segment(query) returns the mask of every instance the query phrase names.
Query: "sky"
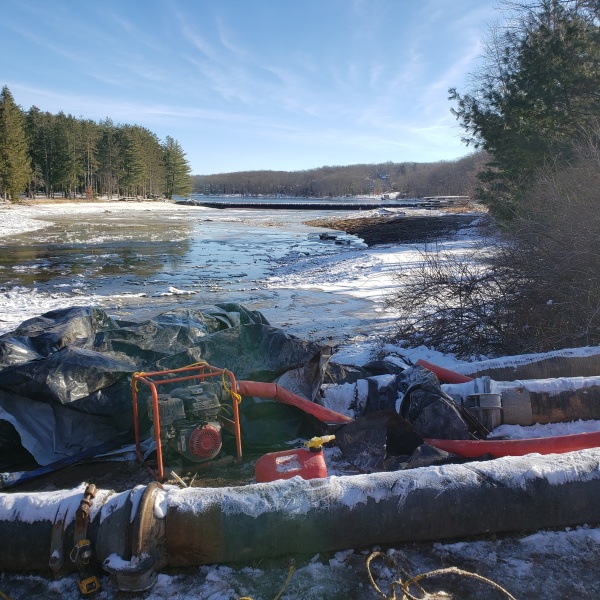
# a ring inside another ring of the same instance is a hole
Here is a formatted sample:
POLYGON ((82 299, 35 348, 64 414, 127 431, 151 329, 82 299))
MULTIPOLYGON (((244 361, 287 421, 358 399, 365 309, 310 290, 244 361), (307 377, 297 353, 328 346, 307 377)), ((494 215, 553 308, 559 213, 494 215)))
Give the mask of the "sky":
POLYGON ((494 0, 101 0, 0 0, 0 86, 6 85, 24 111, 35 105, 43 111, 64 113, 96 121, 109 117, 117 124, 137 124, 152 130, 162 141, 169 135, 181 143, 194 175, 250 170, 302 170, 327 165, 413 161, 426 162, 459 158, 472 150, 461 142, 461 131, 452 113, 447 88, 467 89, 468 74, 475 72, 489 26, 501 17, 494 0))

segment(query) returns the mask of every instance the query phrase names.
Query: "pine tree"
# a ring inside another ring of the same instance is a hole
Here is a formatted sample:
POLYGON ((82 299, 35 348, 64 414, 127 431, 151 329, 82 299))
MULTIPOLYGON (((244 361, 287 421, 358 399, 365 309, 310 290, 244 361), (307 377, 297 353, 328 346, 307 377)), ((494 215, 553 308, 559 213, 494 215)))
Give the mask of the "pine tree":
POLYGON ((168 135, 163 145, 165 172, 165 196, 170 199, 175 195, 188 196, 192 189, 191 168, 179 143, 168 135))
POLYGON ((84 179, 85 175, 85 168, 83 162, 83 156, 80 147, 80 137, 81 121, 70 115, 66 115, 61 111, 57 116, 57 131, 60 141, 61 155, 61 177, 60 184, 66 198, 75 198, 79 181, 84 179))
POLYGON ((155 198, 162 195, 165 176, 165 168, 163 160, 163 153, 161 144, 157 136, 146 128, 137 127, 139 135, 142 151, 143 165, 143 180, 142 195, 147 198, 155 198))
POLYGON ((98 166, 99 188, 100 194, 107 194, 110 200, 114 194, 118 193, 118 169, 119 161, 118 130, 111 119, 107 118, 99 123, 100 135, 96 147, 96 155, 98 162, 98 166))
POLYGON ((92 120, 87 119, 80 122, 80 131, 81 135, 80 148, 84 170, 82 174, 83 178, 83 187, 87 198, 91 199, 97 191, 96 186, 96 174, 98 163, 96 155, 96 151, 100 130, 98 125, 92 120))
POLYGON ((595 124, 600 117, 600 47, 599 4, 595 2, 571 2, 556 0, 541 0, 533 5, 522 4, 520 19, 511 21, 513 28, 501 34, 496 33, 488 45, 487 64, 478 76, 470 93, 461 95, 451 88, 451 98, 457 102, 454 112, 468 136, 463 140, 489 152, 494 160, 482 178, 489 191, 488 202, 498 215, 517 212, 527 190, 539 169, 551 163, 558 164, 568 158, 573 141, 595 124))
POLYGON ((20 194, 25 191, 29 181, 31 172, 30 161, 28 154, 28 144, 25 129, 24 117, 21 110, 15 103, 12 95, 7 86, 4 86, 0 94, 0 193, 5 200, 11 199, 16 202, 19 198, 20 194))
POLYGON ((121 193, 125 196, 139 196, 143 185, 144 173, 143 151, 138 127, 129 125, 125 125, 119 128, 120 161, 119 178, 119 186, 121 193))
POLYGON ((48 198, 54 198, 57 191, 61 191, 64 178, 66 155, 66 144, 62 124, 64 120, 64 115, 54 115, 48 112, 41 112, 38 107, 32 106, 27 114, 26 121, 27 132, 29 137, 30 153, 34 172, 40 176, 39 187, 43 187, 48 198))

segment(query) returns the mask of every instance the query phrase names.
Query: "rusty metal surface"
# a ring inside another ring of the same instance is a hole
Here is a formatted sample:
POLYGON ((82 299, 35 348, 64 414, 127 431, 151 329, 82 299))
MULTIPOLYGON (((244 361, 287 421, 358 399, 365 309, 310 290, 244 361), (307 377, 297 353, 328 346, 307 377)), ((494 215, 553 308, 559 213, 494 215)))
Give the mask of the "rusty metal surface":
POLYGON ((157 482, 153 482, 147 485, 138 507, 136 515, 131 527, 131 555, 140 557, 145 554, 152 556, 155 561, 156 568, 161 568, 167 564, 165 552, 165 520, 157 516, 156 504, 164 493, 163 486, 157 482))

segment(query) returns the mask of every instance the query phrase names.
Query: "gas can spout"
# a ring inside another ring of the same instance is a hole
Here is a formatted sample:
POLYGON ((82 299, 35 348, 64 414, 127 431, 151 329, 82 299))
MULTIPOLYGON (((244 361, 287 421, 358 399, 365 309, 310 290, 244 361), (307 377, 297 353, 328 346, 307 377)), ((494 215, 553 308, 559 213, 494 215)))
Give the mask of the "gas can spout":
POLYGON ((312 451, 318 451, 322 450, 323 445, 332 441, 335 440, 335 435, 327 435, 321 436, 314 437, 304 443, 307 448, 312 451))

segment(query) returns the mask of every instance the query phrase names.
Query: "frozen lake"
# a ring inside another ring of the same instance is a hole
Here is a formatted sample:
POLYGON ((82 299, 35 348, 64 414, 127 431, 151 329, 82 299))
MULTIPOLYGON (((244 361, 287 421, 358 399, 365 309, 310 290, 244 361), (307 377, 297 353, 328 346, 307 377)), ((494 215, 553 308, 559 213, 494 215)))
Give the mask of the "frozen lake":
MULTIPOLYGON (((0 332, 8 331, 25 319, 59 306, 92 304, 101 306, 115 316, 140 319, 176 306, 197 306, 233 301, 262 312, 271 323, 301 337, 337 344, 363 340, 388 328, 391 317, 382 310, 382 300, 391 283, 390 274, 405 257, 388 248, 368 249, 357 237, 321 235, 332 230, 305 226, 302 222, 333 215, 326 211, 212 209, 163 203, 142 203, 106 202, 90 204, 50 204, 27 207, 2 207, 3 234, 0 243, 0 332)), ((356 211, 335 211, 335 217, 356 215, 356 211)))

